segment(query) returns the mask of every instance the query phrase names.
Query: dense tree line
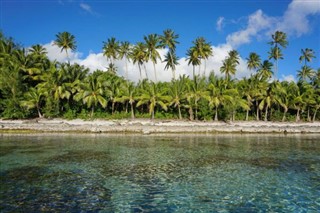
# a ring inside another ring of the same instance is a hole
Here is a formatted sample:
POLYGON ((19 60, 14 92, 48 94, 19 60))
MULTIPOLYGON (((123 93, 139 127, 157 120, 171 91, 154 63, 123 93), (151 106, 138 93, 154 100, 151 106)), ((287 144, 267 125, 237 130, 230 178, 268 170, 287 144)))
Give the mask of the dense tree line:
MULTIPOLYGON (((68 62, 62 63, 48 60, 46 49, 40 45, 35 45, 28 49, 23 48, 12 39, 0 34, 0 114, 2 118, 11 119, 43 117, 50 118, 56 117, 73 118, 132 118, 141 117, 200 120, 241 120, 314 121, 320 118, 318 111, 320 107, 320 69, 314 70, 307 64, 315 57, 315 53, 312 49, 306 48, 301 50, 301 56, 298 60, 302 63, 301 69, 297 72, 298 82, 277 81, 276 77, 272 78, 274 73, 278 72, 278 63, 283 57, 282 49, 288 45, 285 33, 277 31, 272 36, 271 47, 268 60, 261 60, 260 56, 252 51, 247 58, 247 68, 255 72, 249 77, 241 79, 234 78, 239 62, 239 53, 233 49, 222 62, 220 70, 225 76, 219 77, 213 72, 207 75, 206 62, 213 53, 210 43, 202 37, 197 38, 186 54, 189 65, 193 66, 193 76, 181 75, 177 77, 175 71, 178 64, 178 58, 175 51, 179 36, 171 30, 165 30, 162 35, 152 34, 144 37, 144 41, 133 45, 128 42, 118 42, 114 36, 103 43, 103 54, 110 61, 106 71, 97 70, 93 72, 82 66, 68 62), (165 63, 165 68, 172 71, 172 82, 158 82, 156 66, 159 62, 165 63), (137 65, 137 73, 140 77, 140 81, 136 83, 129 80, 127 64, 130 60, 137 65), (124 58, 126 62, 125 76, 118 76, 115 61, 124 58), (152 61, 155 81, 148 80, 148 71, 145 66, 148 61, 152 61), (159 48, 167 48, 168 52, 163 60, 158 52, 159 48), (270 60, 274 59, 274 65, 270 60)), ((68 51, 76 50, 75 36, 67 32, 57 33, 54 44, 61 48, 69 58, 68 51)))

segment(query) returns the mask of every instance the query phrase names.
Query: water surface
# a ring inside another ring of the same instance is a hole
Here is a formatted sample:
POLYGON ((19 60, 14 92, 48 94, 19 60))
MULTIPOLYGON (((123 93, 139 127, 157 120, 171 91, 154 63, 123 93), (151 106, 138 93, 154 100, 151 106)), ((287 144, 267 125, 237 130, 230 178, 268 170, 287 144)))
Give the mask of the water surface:
POLYGON ((320 135, 184 135, 155 136, 145 135, 83 135, 62 134, 58 135, 0 135, 0 212, 37 212, 41 211, 70 212, 320 212, 320 135))

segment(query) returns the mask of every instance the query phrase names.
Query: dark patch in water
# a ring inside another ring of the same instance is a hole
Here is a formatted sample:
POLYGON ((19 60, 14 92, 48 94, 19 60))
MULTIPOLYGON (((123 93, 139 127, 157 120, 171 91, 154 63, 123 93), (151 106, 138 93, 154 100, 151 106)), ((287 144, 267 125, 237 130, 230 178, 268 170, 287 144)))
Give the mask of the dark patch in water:
POLYGON ((67 153, 60 155, 55 156, 50 158, 45 161, 48 163, 70 163, 74 162, 81 163, 91 161, 101 161, 101 162, 110 160, 110 157, 108 152, 98 151, 84 150, 80 150, 78 151, 68 151, 67 153))
POLYGON ((16 146, 0 146, 0 156, 4 156, 12 153, 20 147, 16 146))
POLYGON ((13 212, 21 210, 24 212, 41 212, 45 211, 54 212, 76 212, 87 211, 96 212, 102 210, 113 211, 113 206, 111 201, 112 193, 110 189, 104 187, 101 182, 97 179, 92 178, 90 174, 78 170, 72 171, 63 171, 59 172, 47 170, 41 167, 22 167, 22 168, 10 170, 5 172, 1 172, 0 187, 0 212, 13 212))

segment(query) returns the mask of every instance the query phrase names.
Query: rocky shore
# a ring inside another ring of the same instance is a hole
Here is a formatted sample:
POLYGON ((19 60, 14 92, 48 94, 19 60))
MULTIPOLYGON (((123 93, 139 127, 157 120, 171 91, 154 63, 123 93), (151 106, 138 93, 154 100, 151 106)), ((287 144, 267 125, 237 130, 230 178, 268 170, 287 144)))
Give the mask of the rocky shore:
POLYGON ((307 122, 296 123, 292 122, 272 122, 256 121, 214 122, 169 120, 155 120, 141 119, 131 120, 127 119, 119 120, 98 120, 88 121, 77 119, 73 120, 55 119, 50 120, 46 119, 18 120, 0 120, 0 132, 64 132, 99 133, 138 133, 143 134, 164 133, 206 133, 210 134, 219 133, 285 133, 320 133, 320 122, 307 123, 307 122))

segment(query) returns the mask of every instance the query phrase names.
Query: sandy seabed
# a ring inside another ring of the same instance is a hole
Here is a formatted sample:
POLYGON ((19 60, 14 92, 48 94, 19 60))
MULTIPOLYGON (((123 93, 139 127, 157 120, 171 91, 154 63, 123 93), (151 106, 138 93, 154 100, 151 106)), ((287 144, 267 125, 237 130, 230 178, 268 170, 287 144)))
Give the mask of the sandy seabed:
POLYGON ((128 119, 116 120, 94 120, 90 121, 78 119, 73 120, 55 119, 43 119, 21 120, 0 120, 0 132, 18 132, 22 131, 33 132, 67 132, 100 133, 138 133, 142 134, 165 133, 236 133, 316 133, 320 133, 320 122, 300 122, 302 123, 288 122, 241 121, 227 122, 200 121, 172 120, 160 120, 138 119, 132 120, 128 119))

